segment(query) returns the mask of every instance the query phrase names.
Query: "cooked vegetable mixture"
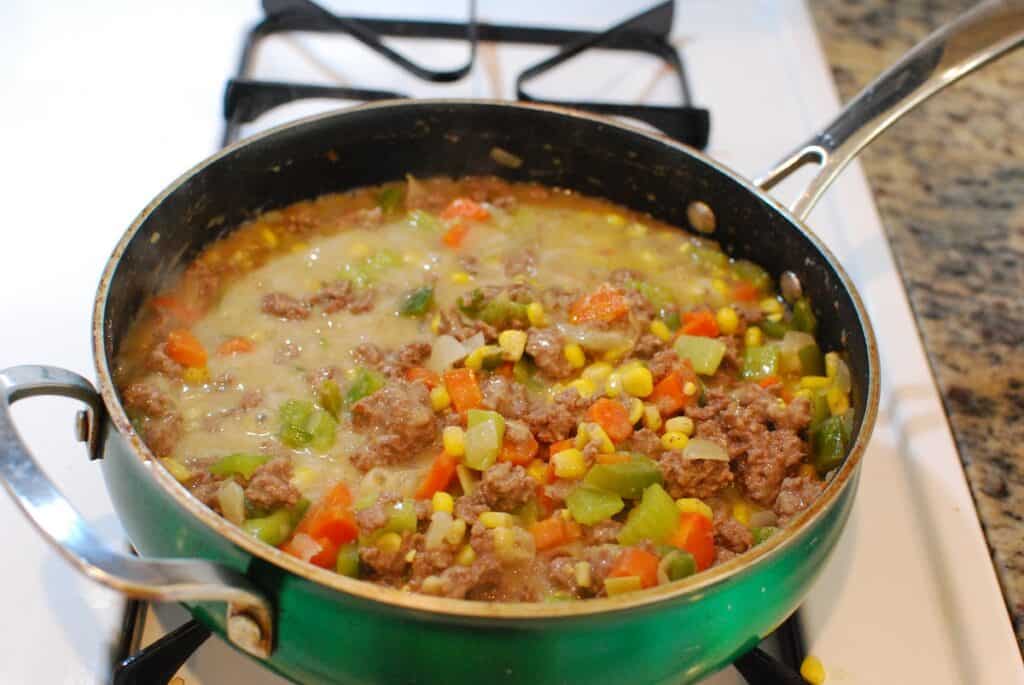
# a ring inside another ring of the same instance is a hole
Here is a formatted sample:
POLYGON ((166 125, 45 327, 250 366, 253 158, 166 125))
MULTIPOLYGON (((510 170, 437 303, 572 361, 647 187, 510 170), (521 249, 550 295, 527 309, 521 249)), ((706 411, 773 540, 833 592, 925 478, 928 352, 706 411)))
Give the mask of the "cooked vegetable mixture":
POLYGON ((845 454, 851 431, 850 372, 838 352, 823 353, 814 337, 817 322, 811 304, 791 282, 779 297, 767 272, 751 262, 732 260, 713 243, 606 202, 535 185, 515 185, 491 178, 409 180, 330 196, 262 214, 204 251, 172 288, 148 301, 119 357, 117 376, 124 405, 150 450, 193 495, 246 532, 313 565, 403 590, 476 600, 553 601, 617 595, 676 581, 733 558, 768 539, 816 498, 845 454))

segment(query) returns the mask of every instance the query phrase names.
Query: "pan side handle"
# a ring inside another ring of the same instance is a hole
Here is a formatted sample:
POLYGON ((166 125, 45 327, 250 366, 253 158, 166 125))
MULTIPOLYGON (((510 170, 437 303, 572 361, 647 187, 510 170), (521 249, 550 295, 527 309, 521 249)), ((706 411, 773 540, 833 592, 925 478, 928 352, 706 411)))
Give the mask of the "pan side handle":
POLYGON ((223 602, 227 605, 226 625, 229 639, 238 647, 260 658, 265 658, 273 651, 271 605, 260 591, 243 574, 220 564, 202 560, 140 559, 110 551, 96 535, 43 471, 22 440, 13 423, 11 405, 18 400, 41 395, 70 397, 85 402, 91 415, 89 441, 94 457, 98 456, 99 442, 104 413, 102 400, 89 381, 70 371, 48 366, 17 366, 0 371, 0 479, 16 503, 52 546, 80 572, 92 579, 129 597, 158 601, 200 601, 223 602))
POLYGON ((966 75, 994 60, 1024 43, 1024 0, 987 0, 934 32, 916 46, 848 103, 831 123, 754 182, 766 191, 806 164, 819 164, 817 173, 791 207, 792 213, 801 221, 805 220, 821 195, 848 163, 879 135, 906 113, 931 96, 966 75))

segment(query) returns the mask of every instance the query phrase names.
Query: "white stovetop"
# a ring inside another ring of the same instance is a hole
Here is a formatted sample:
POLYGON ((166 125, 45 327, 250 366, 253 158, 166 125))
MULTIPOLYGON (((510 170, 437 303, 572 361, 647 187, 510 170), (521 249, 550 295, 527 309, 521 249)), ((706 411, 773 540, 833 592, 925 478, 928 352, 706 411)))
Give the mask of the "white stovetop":
MULTIPOLYGON (((260 15, 255 1, 150 3, 110 0, 104 3, 0 2, 3 157, 0 177, 6 200, 1 220, 6 244, 0 268, 0 365, 49 362, 91 376, 89 321, 94 286, 112 246, 133 217, 164 185, 215 149, 220 132, 220 101, 224 80, 234 68, 243 29, 260 15)), ((865 463, 857 505, 836 554, 803 612, 811 651, 823 659, 832 683, 1024 683, 1024 672, 972 504, 896 271, 859 166, 852 167, 830 192, 810 222, 845 263, 866 301, 879 335, 885 377, 879 423, 865 463)), ((837 98, 804 6, 795 0, 738 4, 711 0, 677 0, 676 32, 688 63, 695 101, 713 112, 711 154, 744 173, 755 174, 830 117, 837 110, 837 98)), ((0 496, 6 549, 0 571, 7 592, 0 638, 0 683, 104 683, 111 637, 121 614, 117 595, 80 578, 34 533, 7 498, 0 496)), ((97 468, 71 438, 72 401, 41 399, 17 408, 16 415, 46 468, 89 520, 117 546, 119 529, 97 468)), ((354 77, 352 83, 455 96, 492 96, 493 82, 482 72, 439 91, 411 84, 361 51, 346 51, 341 61, 323 41, 279 42, 265 52, 261 75, 271 78, 313 73, 354 77), (367 74, 374 72, 403 82, 373 84, 367 74)), ((651 60, 601 57, 585 63, 593 79, 568 70, 537 84, 542 93, 594 97, 607 92, 671 101, 671 83, 651 60)), ((650 3, 632 0, 614 3, 481 0, 484 19, 602 27, 650 3)), ((432 16, 458 18, 463 2, 363 2, 343 3, 350 13, 410 14, 408 7, 444 6, 432 16)), ((207 649, 194 665, 205 682, 222 682, 224 653, 207 649)), ((503 68, 537 59, 542 50, 523 48, 496 53, 503 68)), ((459 62, 462 48, 441 46, 429 60, 440 65, 459 62)), ((309 108, 298 105, 265 120, 277 121, 309 108)), ((736 679, 724 672, 708 681, 723 685, 736 679)), ((502 90, 513 85, 506 70, 502 90)))

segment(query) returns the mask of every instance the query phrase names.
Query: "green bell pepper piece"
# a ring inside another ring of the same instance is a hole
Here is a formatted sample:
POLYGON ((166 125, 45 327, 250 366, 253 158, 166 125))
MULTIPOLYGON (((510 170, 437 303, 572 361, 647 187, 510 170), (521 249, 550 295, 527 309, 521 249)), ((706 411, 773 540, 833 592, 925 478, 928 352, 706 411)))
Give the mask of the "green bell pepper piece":
POLYGON ((580 524, 591 525, 609 519, 623 509, 624 505, 621 495, 584 485, 573 490, 566 499, 566 503, 571 516, 580 524))
POLYGON ((812 393, 811 402, 811 415, 810 428, 812 432, 823 422, 830 417, 830 412, 827 401, 826 390, 820 389, 812 393))
POLYGON ((248 519, 243 524, 243 529, 251 535, 272 546, 278 546, 287 540, 295 525, 292 510, 281 508, 265 517, 248 519))
POLYGON ((529 358, 524 356, 513 365, 513 377, 515 381, 525 386, 529 391, 538 392, 545 389, 544 383, 537 378, 537 368, 534 362, 529 358))
POLYGON ((674 344, 675 353, 682 359, 689 359, 695 372, 704 375, 712 375, 717 371, 726 350, 726 345, 722 341, 712 338, 699 336, 679 335, 674 344))
POLYGON ((334 418, 338 418, 344 406, 344 402, 340 387, 337 382, 332 379, 327 379, 321 383, 317 393, 317 403, 325 410, 331 414, 334 418))
POLYGON ((775 321, 765 318, 758 324, 764 333, 768 336, 774 338, 781 339, 789 329, 789 325, 783 320, 775 321))
POLYGON ((216 476, 225 477, 236 475, 240 475, 246 480, 250 479, 259 467, 271 460, 271 455, 236 453, 221 458, 208 469, 210 473, 216 476))
POLYGON ((467 429, 464 436, 464 447, 465 451, 464 462, 467 467, 480 471, 486 470, 495 463, 501 447, 504 434, 504 419, 495 412, 483 410, 469 410, 467 417, 467 429))
POLYGON ((407 532, 415 532, 417 528, 417 519, 415 503, 413 499, 407 499, 393 504, 384 531, 400 533, 407 532))
POLYGON ((631 461, 611 464, 595 464, 584 477, 584 484, 594 488, 614 493, 624 498, 631 499, 639 499, 650 485, 663 483, 663 476, 656 462, 646 457, 640 456, 633 456, 631 461))
POLYGON ((657 482, 645 489, 641 500, 630 512, 625 524, 618 534, 618 541, 623 545, 634 545, 646 540, 658 543, 663 541, 678 527, 680 514, 675 502, 657 482))
POLYGON ((821 376, 825 374, 824 357, 817 343, 812 343, 801 348, 798 352, 798 356, 801 368, 801 375, 808 376, 821 376))
POLYGON ((342 546, 339 551, 335 567, 338 574, 354 578, 359 578, 359 565, 360 561, 359 552, 359 547, 357 543, 353 542, 342 546))
POLYGON ((427 313, 433 305, 434 299, 434 291, 432 286, 425 286, 407 293, 404 297, 400 305, 399 312, 402 316, 411 317, 418 317, 427 313))
POLYGON ((379 390, 385 383, 385 377, 378 371, 364 367, 358 367, 355 372, 345 394, 345 403, 349 406, 379 390))
POLYGON ((307 424, 306 429, 310 434, 309 446, 317 452, 326 452, 334 445, 336 434, 337 422, 326 410, 316 410, 311 417, 307 424))
POLYGON ((660 317, 669 329, 673 332, 679 329, 681 322, 679 312, 675 310, 671 310, 667 311, 660 312, 660 317))
POLYGON ((378 205, 384 213, 390 213, 399 208, 404 198, 404 189, 400 186, 390 186, 379 191, 376 198, 378 205))
POLYGON ((758 545, 764 542, 778 531, 778 528, 774 526, 765 526, 763 527, 756 527, 751 530, 754 545, 758 545))
POLYGON ((779 349, 774 346, 765 345, 759 346, 747 347, 744 352, 741 376, 747 380, 758 380, 770 376, 778 374, 779 360, 779 349))
POLYGON ((793 329, 814 335, 817 327, 817 319, 813 312, 810 301, 805 297, 801 297, 792 306, 793 313, 791 323, 793 329))
POLYGON ((673 556, 667 564, 666 573, 670 581, 676 581, 687 577, 697 572, 697 567, 695 559, 691 553, 681 550, 675 550, 669 553, 673 556))
POLYGON ((833 416, 826 419, 812 431, 813 453, 813 463, 819 473, 824 474, 839 465, 845 455, 849 434, 845 424, 843 416, 833 416))

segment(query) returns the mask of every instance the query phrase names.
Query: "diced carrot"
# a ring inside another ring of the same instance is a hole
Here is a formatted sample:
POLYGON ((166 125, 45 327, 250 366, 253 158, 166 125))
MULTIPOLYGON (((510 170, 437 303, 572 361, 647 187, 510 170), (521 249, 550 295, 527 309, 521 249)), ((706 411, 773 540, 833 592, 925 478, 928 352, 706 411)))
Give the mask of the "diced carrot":
POLYGON ((759 380, 758 383, 762 388, 767 388, 771 386, 782 382, 779 377, 774 375, 769 375, 759 380))
MULTIPOLYGON (((326 568, 334 565, 339 550, 342 545, 355 539, 359 532, 351 508, 351 495, 345 483, 338 483, 319 501, 310 507, 295 529, 294 534, 306 534, 321 546, 321 550, 308 560, 314 564, 326 568)), ((282 549, 297 556, 296 552, 286 542, 282 549)))
POLYGON ((460 222, 450 227, 442 236, 442 242, 448 247, 455 249, 461 246, 462 243, 469 231, 469 225, 464 223, 460 222))
MULTIPOLYGON (((554 499, 548 495, 543 485, 539 483, 536 487, 536 500, 542 516, 546 518, 552 515, 556 508, 556 503, 554 499)), ((553 477, 553 472, 549 467, 548 471, 553 477)))
POLYGON ((507 431, 498 459, 500 461, 506 461, 523 466, 528 465, 539 450, 539 445, 531 433, 527 432, 528 439, 519 441, 509 441, 507 431))
POLYGON ((444 373, 444 382, 450 396, 453 405, 460 414, 465 414, 468 410, 478 408, 481 404, 483 399, 481 391, 477 383, 474 372, 470 369, 464 368, 450 369, 444 373))
POLYGON ((616 560, 608 577, 618 577, 635 576, 640 578, 644 589, 657 585, 658 581, 657 573, 659 564, 659 559, 656 555, 637 547, 633 547, 623 551, 616 560))
POLYGON ((572 304, 570 310, 570 317, 574 323, 580 323, 594 321, 611 322, 626 316, 629 312, 629 305, 624 293, 620 290, 607 284, 602 284, 597 290, 582 297, 572 304))
POLYGON ((443 449, 435 459, 430 469, 415 493, 416 499, 430 499, 435 493, 446 489, 452 480, 456 472, 457 460, 446 452, 443 449))
POLYGON ((608 398, 599 398, 589 409, 587 415, 590 420, 599 424, 611 440, 616 444, 629 438, 633 431, 633 427, 629 420, 629 412, 622 403, 608 398))
POLYGON ((441 219, 448 220, 458 218, 476 221, 482 221, 488 219, 490 215, 487 209, 478 203, 466 197, 460 197, 454 199, 440 214, 441 219))
POLYGON ((732 293, 733 300, 747 302, 756 300, 759 295, 759 291, 754 285, 747 281, 739 281, 733 286, 732 293))
POLYGON ((423 367, 411 367, 405 371, 405 379, 411 382, 420 381, 425 383, 427 387, 432 389, 440 384, 440 376, 435 372, 423 367))
POLYGON ((598 453, 595 458, 597 463, 602 464, 610 464, 625 463, 631 461, 631 457, 627 454, 615 452, 611 453, 598 453))
POLYGON ((651 394, 647 399, 656 406, 663 417, 671 416, 686 406, 686 397, 683 391, 684 385, 681 374, 677 371, 672 371, 656 384, 651 394))
POLYGON ((565 450, 574 447, 575 443, 574 439, 567 439, 559 441, 550 444, 548 450, 549 456, 565 450))
POLYGON ((218 355, 224 356, 248 353, 254 349, 254 344, 250 339, 243 337, 234 337, 226 340, 217 348, 218 355))
POLYGON ((531 526, 530 531, 534 538, 536 550, 544 550, 557 547, 582 537, 582 530, 578 524, 571 520, 567 520, 560 516, 553 517, 537 522, 531 526))
POLYGON ((166 352, 173 360, 187 367, 205 367, 207 362, 207 352, 196 337, 188 329, 177 329, 169 332, 166 345, 166 352))
POLYGON ((716 337, 719 335, 719 328, 715 316, 712 312, 705 310, 699 310, 701 311, 687 312, 683 314, 684 323, 680 331, 684 334, 693 336, 716 337))
POLYGON ((714 533, 712 520, 699 513, 693 512, 685 512, 680 515, 679 527, 669 537, 667 541, 670 545, 686 551, 693 555, 699 570, 704 570, 710 566, 714 559, 714 533))
POLYGON ((196 309, 186 304, 174 296, 168 295, 161 295, 152 298, 149 302, 151 306, 165 316, 169 316, 186 325, 190 325, 200 318, 200 312, 196 309))

